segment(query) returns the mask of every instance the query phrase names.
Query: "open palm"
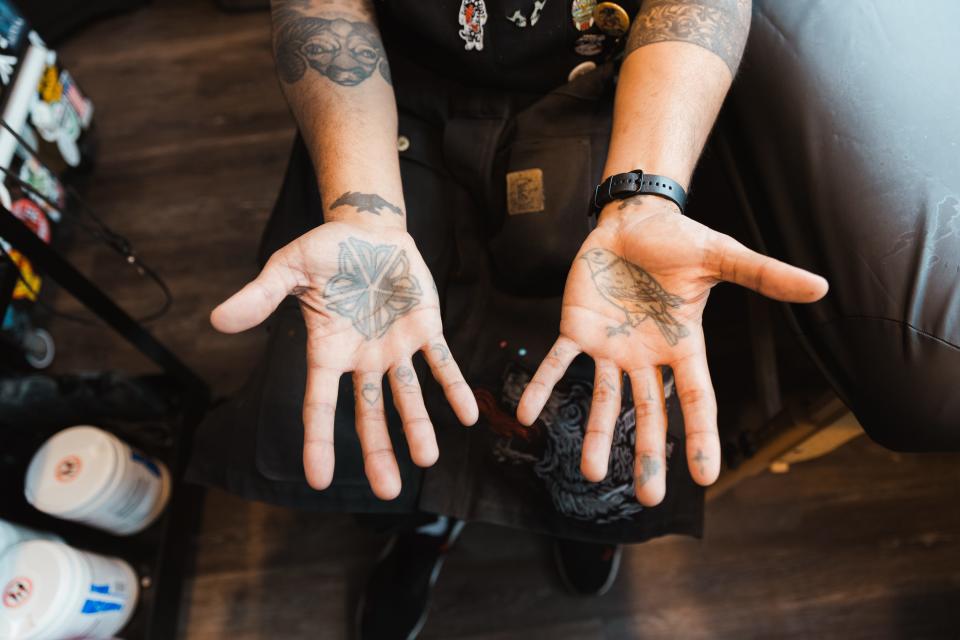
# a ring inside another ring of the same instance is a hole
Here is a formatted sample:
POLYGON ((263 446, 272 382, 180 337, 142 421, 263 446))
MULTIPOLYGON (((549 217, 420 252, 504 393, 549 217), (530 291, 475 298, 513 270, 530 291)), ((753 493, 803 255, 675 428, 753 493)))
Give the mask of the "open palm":
POLYGON ((701 320, 710 289, 722 279, 746 286, 774 299, 795 302, 813 302, 826 294, 827 282, 819 276, 753 252, 736 241, 683 216, 667 201, 649 198, 636 204, 610 205, 597 228, 588 236, 571 268, 564 291, 560 335, 523 394, 518 409, 518 420, 529 425, 536 420, 551 392, 575 356, 583 352, 594 358, 596 366, 594 393, 583 445, 581 471, 588 480, 601 481, 606 475, 615 424, 621 408, 623 373, 629 375, 636 412, 635 490, 643 505, 659 504, 665 492, 666 411, 659 365, 672 367, 685 422, 688 466, 695 481, 704 485, 714 482, 720 470, 720 447, 716 421, 716 402, 707 364, 701 320))
POLYGON ((437 292, 431 276, 411 237, 403 231, 330 221, 293 241, 272 256, 258 277, 214 310, 210 320, 218 330, 229 333, 246 330, 264 321, 288 294, 299 298, 307 332, 307 382, 303 408, 304 436, 303 462, 307 481, 317 490, 330 486, 334 467, 334 421, 340 376, 352 371, 357 431, 363 452, 366 473, 376 496, 390 500, 400 493, 400 475, 387 428, 382 391, 383 375, 388 375, 394 402, 401 418, 413 461, 420 466, 431 466, 438 457, 437 443, 411 358, 421 350, 459 419, 468 426, 478 419, 476 400, 463 378, 443 338, 437 292))

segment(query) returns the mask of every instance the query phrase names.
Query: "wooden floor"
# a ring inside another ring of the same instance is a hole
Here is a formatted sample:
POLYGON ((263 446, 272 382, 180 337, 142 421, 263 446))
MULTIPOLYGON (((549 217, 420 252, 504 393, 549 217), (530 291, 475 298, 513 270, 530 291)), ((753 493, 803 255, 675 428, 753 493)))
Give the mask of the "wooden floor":
MULTIPOLYGON (((781 638, 960 638, 960 455, 896 455, 860 438, 827 458, 797 466, 786 475, 766 475, 746 482, 708 507, 705 540, 668 538, 628 549, 617 587, 602 599, 569 598, 559 587, 544 540, 525 533, 483 526, 469 527, 445 566, 423 637, 472 639, 781 638)), ((238 388, 263 343, 263 335, 219 336, 205 321, 210 309, 254 273, 253 252, 281 176, 293 128, 272 72, 266 14, 223 15, 208 0, 159 1, 146 10, 102 23, 80 34, 62 49, 65 62, 96 103, 101 141, 101 163, 89 195, 97 208, 169 281, 176 299, 172 312, 154 326, 155 332, 223 394, 238 388)), ((343 518, 300 513, 211 493, 196 544, 196 575, 188 582, 180 625, 184 639, 337 639, 349 637, 352 603, 383 540, 343 518)), ((133 353, 105 331, 60 323, 52 327, 61 347, 57 366, 63 369, 146 368, 133 353)), ((148 286, 127 274, 112 255, 80 241, 70 257, 135 312, 148 311, 158 300, 148 286)), ((57 303, 75 310, 67 299, 57 303)))

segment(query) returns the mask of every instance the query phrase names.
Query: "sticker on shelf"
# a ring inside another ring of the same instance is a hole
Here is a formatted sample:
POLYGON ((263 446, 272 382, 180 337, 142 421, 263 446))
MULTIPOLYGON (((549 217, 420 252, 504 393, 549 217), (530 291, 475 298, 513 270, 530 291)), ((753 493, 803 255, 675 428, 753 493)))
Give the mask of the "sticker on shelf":
POLYGON ((38 83, 38 93, 43 101, 49 103, 55 103, 60 101, 63 93, 63 87, 60 81, 60 76, 56 66, 48 66, 45 69, 38 83))
POLYGON ((9 1, 5 0, 0 0, 0 49, 14 49, 18 48, 26 32, 26 21, 19 13, 9 1))
POLYGON ((40 207, 32 200, 28 198, 22 198, 12 203, 10 211, 47 244, 51 242, 51 231, 49 222, 46 216, 40 207))
POLYGON ((42 283, 42 279, 34 270, 31 263, 25 256, 15 249, 9 249, 7 250, 11 260, 18 269, 21 277, 17 282, 12 295, 13 300, 23 300, 36 301, 42 283))
POLYGON ((46 44, 36 31, 31 30, 28 35, 28 39, 32 45, 38 47, 45 48, 46 44))
POLYGON ((59 83, 62 88, 63 96, 79 118, 81 124, 84 129, 88 128, 92 120, 93 110, 92 102, 82 94, 76 83, 68 72, 65 70, 60 73, 59 83))
POLYGON ((32 156, 25 159, 19 170, 19 179, 27 184, 47 199, 56 204, 57 208, 52 207, 35 194, 28 192, 27 195, 41 207, 52 222, 59 222, 66 201, 64 189, 58 179, 32 156))
POLYGON ((16 56, 6 54, 2 54, 0 57, 0 83, 7 85, 9 84, 18 61, 16 56))
MULTIPOLYGON (((43 99, 34 101, 30 114, 31 120, 41 138, 48 142, 55 143, 60 151, 65 162, 72 167, 80 164, 80 153, 77 144, 82 128, 80 117, 67 100, 62 100, 62 90, 59 99, 54 102, 49 102, 43 99)), ((56 86, 61 87, 58 79, 56 86)), ((52 89, 51 94, 57 91, 52 89)))
POLYGON ((2 324, 0 324, 0 329, 8 331, 13 329, 16 325, 18 320, 18 313, 13 306, 8 305, 7 310, 3 318, 2 324))

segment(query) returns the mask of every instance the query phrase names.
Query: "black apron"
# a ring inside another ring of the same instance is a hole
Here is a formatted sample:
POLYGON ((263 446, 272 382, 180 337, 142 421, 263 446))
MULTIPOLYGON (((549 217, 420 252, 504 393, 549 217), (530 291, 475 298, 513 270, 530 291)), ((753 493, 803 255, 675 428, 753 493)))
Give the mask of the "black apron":
MULTIPOLYGON (((667 494, 661 506, 646 509, 635 500, 633 488, 634 419, 628 384, 613 446, 608 477, 601 483, 586 482, 578 468, 593 381, 593 361, 581 355, 558 386, 536 426, 522 428, 513 417, 521 391, 557 336, 562 285, 577 250, 590 229, 589 209, 592 187, 599 181, 608 143, 615 79, 615 64, 601 60, 597 69, 568 83, 555 59, 547 69, 538 52, 524 63, 519 57, 527 38, 555 40, 571 50, 575 37, 568 0, 550 0, 538 25, 521 30, 491 10, 487 25, 503 19, 505 25, 490 28, 483 52, 464 51, 485 58, 473 71, 465 54, 462 73, 450 74, 449 65, 460 66, 449 47, 461 46, 455 2, 391 4, 380 16, 398 100, 400 134, 411 143, 399 156, 410 230, 439 287, 445 332, 452 351, 479 399, 481 422, 469 429, 460 426, 422 361, 415 360, 440 447, 438 464, 424 472, 411 463, 398 417, 386 397, 388 420, 404 487, 396 501, 377 500, 368 487, 355 431, 350 376, 342 377, 335 426, 336 463, 333 486, 322 493, 309 489, 303 473, 301 408, 305 381, 305 333, 297 304, 289 298, 269 321, 271 335, 267 351, 243 392, 211 413, 199 432, 189 479, 234 491, 245 497, 305 508, 366 513, 406 513, 417 510, 535 530, 563 537, 632 543, 668 533, 701 535, 704 491, 692 482, 686 467, 682 421, 669 370, 664 371, 669 421, 667 494), (506 174, 531 169, 542 171, 544 211, 507 215, 506 174), (538 63, 545 66, 536 85, 521 91, 507 78, 500 88, 486 86, 510 62, 521 76, 534 77, 538 63), (424 43, 444 40, 449 59, 431 67, 422 63, 424 43), (417 53, 403 46, 404 33, 418 38, 417 53), (556 70, 553 90, 543 91, 544 76, 556 70), (494 49, 495 33, 504 34, 504 52, 494 49), (404 26, 421 17, 419 34, 404 26)), ((264 235, 260 260, 322 221, 322 207, 308 153, 298 137, 277 203, 264 235)))

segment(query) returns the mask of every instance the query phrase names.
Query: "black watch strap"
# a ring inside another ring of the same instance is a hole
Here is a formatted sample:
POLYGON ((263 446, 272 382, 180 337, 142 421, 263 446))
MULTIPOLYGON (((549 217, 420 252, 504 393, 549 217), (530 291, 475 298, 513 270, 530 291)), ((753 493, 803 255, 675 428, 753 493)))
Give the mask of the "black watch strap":
POLYGON ((646 174, 638 169, 631 172, 613 175, 598 185, 595 191, 594 202, 595 212, 599 212, 603 207, 615 200, 628 198, 632 196, 646 194, 659 196, 673 201, 679 208, 682 214, 685 208, 687 196, 682 186, 673 179, 663 176, 652 174, 646 174))

